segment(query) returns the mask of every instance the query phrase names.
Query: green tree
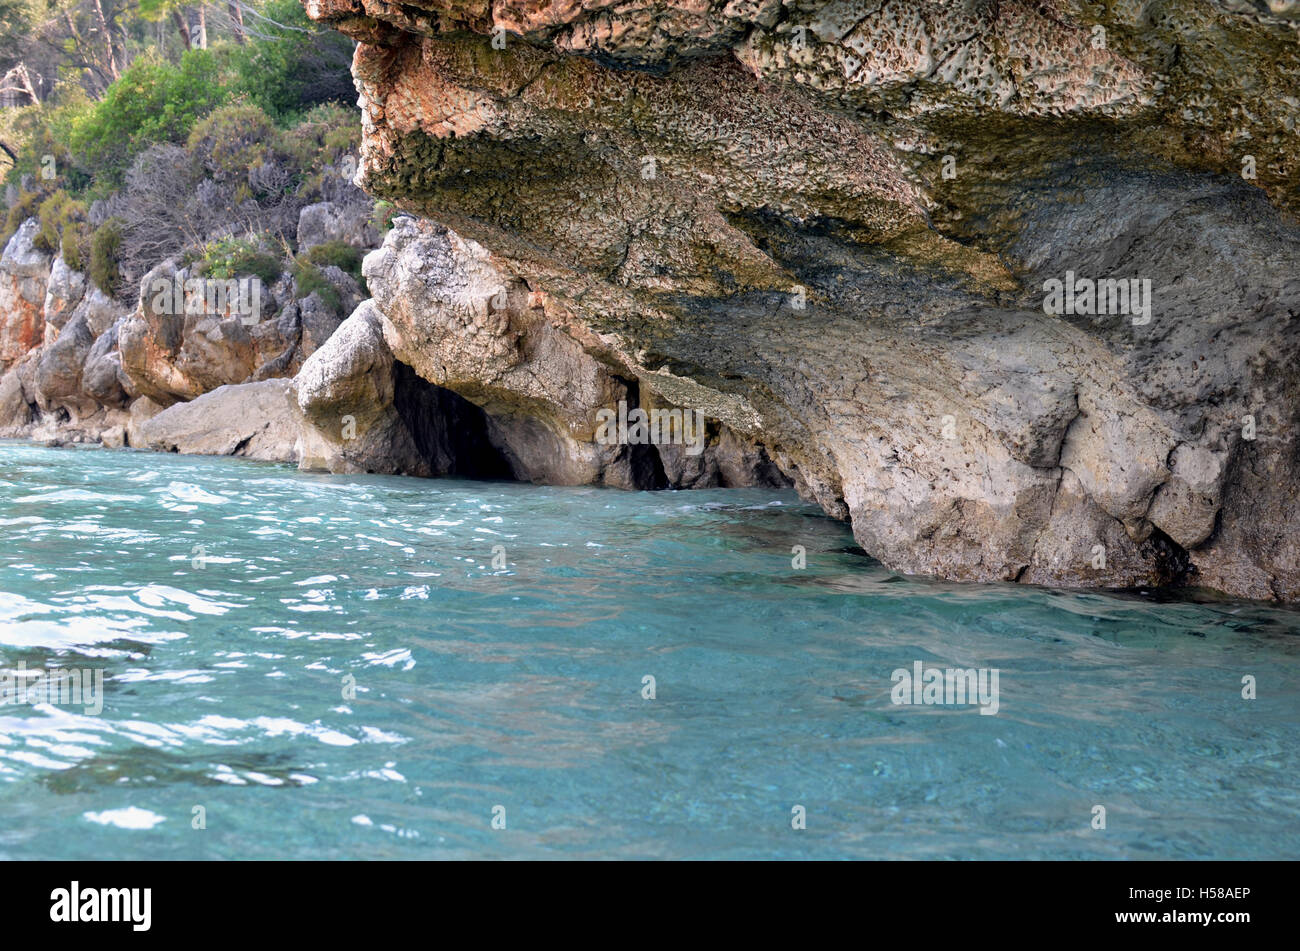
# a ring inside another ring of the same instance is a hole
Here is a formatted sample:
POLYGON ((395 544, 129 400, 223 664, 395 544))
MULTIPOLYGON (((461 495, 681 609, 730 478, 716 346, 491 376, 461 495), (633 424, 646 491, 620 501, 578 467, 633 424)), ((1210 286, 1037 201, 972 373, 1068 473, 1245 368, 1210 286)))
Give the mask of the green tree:
POLYGON ((147 58, 138 59, 107 89, 104 97, 71 131, 70 147, 86 166, 95 170, 97 179, 117 183, 134 156, 149 145, 184 142, 195 122, 228 98, 216 59, 206 50, 191 50, 184 54, 178 67, 147 58))

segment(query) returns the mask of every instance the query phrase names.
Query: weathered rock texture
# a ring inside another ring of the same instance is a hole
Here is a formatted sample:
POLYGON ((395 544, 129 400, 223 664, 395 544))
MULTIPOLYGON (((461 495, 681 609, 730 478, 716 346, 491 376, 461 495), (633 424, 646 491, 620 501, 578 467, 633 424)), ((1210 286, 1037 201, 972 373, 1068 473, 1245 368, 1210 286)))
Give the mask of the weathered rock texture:
POLYGON ((297 452, 300 467, 338 472, 378 472, 419 476, 451 475, 505 477, 510 473, 486 437, 486 419, 482 411, 450 392, 433 386, 396 361, 382 334, 382 317, 368 300, 309 358, 296 379, 298 404, 308 425, 304 426, 297 452))
MULTIPOLYGON (((619 378, 620 363, 597 359, 608 347, 562 310, 548 309, 546 295, 533 294, 522 281, 501 270, 484 248, 441 226, 400 217, 381 248, 366 257, 362 270, 377 294, 366 319, 381 333, 389 357, 440 389, 458 395, 484 413, 485 440, 502 458, 502 470, 517 479, 553 484, 604 484, 624 488, 778 485, 788 484, 760 446, 740 438, 719 423, 699 433, 695 448, 680 440, 633 444, 599 440, 594 420, 601 409, 616 408, 620 401, 631 408, 674 408, 661 398, 643 397, 635 377, 619 378)), ((459 418, 453 429, 477 428, 469 418, 459 418)))
POLYGON ((234 385, 223 385, 188 402, 177 403, 139 422, 131 430, 131 445, 161 451, 203 455, 231 455, 266 461, 293 462, 297 460, 293 450, 300 428, 299 413, 291 380, 271 379, 265 381, 234 385))
MULTIPOLYGON (((33 348, 41 344, 45 331, 45 298, 51 263, 50 256, 34 247, 31 241, 40 227, 35 219, 28 219, 9 240, 0 261, 0 341, 0 373, 7 371, 33 348)), ((52 309, 57 312, 63 309, 63 302, 56 299, 52 309)))
MULTIPOLYGON (((38 224, 33 218, 21 226, 0 255, 0 436, 35 438, 57 443, 102 441, 105 445, 149 446, 188 452, 229 452, 293 462, 301 417, 296 408, 285 424, 279 402, 228 393, 219 400, 199 404, 199 412, 246 410, 253 413, 275 406, 275 418, 240 420, 235 428, 255 435, 230 442, 216 433, 225 424, 205 423, 189 409, 166 417, 167 429, 146 439, 144 422, 171 404, 185 404, 222 387, 236 387, 235 394, 265 393, 264 381, 291 378, 364 297, 356 279, 334 266, 319 267, 320 278, 307 293, 291 272, 254 288, 251 274, 232 282, 230 296, 209 299, 205 286, 187 283, 196 274, 170 260, 160 262, 143 277, 134 307, 116 301, 68 266, 61 254, 52 256, 33 247, 38 224), (196 427, 187 438, 184 426, 196 427)), ((309 248, 315 240, 344 240, 360 247, 379 243, 373 225, 350 204, 324 202, 316 205, 300 241, 309 248), (330 221, 328 234, 312 231, 311 221, 330 221)))
POLYGON ((360 40, 354 65, 365 133, 360 184, 439 225, 403 225, 365 266, 385 342, 397 361, 480 406, 515 438, 497 437, 517 469, 551 481, 618 481, 592 444, 593 410, 621 398, 705 410, 718 438, 757 448, 831 515, 849 518, 864 549, 896 568, 963 579, 1130 586, 1192 581, 1245 597, 1300 599, 1300 371, 1300 236, 1293 213, 1300 207, 1300 5, 1280 0, 1097 1, 735 0, 608 2, 305 0, 309 13, 360 40), (1044 313, 1045 281, 1150 280, 1150 313, 1044 313))

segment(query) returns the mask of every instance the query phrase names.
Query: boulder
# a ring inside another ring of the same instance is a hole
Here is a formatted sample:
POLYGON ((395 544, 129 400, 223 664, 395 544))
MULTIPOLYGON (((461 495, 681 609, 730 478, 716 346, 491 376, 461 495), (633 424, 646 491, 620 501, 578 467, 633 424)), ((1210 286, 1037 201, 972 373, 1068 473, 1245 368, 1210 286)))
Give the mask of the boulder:
POLYGON ((36 368, 36 392, 38 404, 42 410, 47 412, 56 407, 67 409, 75 419, 95 412, 95 403, 82 390, 83 369, 95 341, 84 314, 76 313, 63 328, 55 341, 43 349, 36 368))
POLYGON ((88 282, 85 275, 68 267, 61 253, 54 258, 49 275, 43 306, 43 316, 45 327, 44 343, 51 343, 82 299, 88 282))
POLYGON ((120 320, 95 340, 88 353, 82 372, 82 391, 100 404, 111 407, 125 408, 130 401, 129 382, 122 369, 121 355, 117 348, 120 320))
POLYGON ((372 302, 366 301, 304 363, 295 380, 298 404, 305 418, 298 462, 303 469, 323 469, 334 472, 381 472, 428 476, 433 472, 420 455, 408 429, 401 423, 394 405, 394 359, 383 337, 381 320, 372 302))
POLYGON ((333 241, 341 241, 358 248, 372 248, 379 244, 379 235, 371 222, 372 210, 369 203, 356 202, 343 204, 327 201, 306 206, 300 211, 297 232, 297 244, 299 253, 303 253, 318 245, 333 241))
POLYGON ((26 397, 18 369, 14 368, 0 376, 0 435, 17 433, 20 428, 30 423, 32 416, 32 409, 26 397))
POLYGON ((297 326, 274 319, 278 305, 275 289, 260 285, 257 308, 249 302, 246 315, 231 308, 221 312, 212 311, 186 286, 193 274, 166 261, 149 271, 143 280, 137 308, 118 327, 118 342, 122 367, 131 391, 143 394, 161 404, 189 400, 220 386, 250 381, 261 367, 297 345, 297 326))
MULTIPOLYGON (((129 436, 132 446, 170 452, 201 455, 232 455, 265 461, 297 462, 296 448, 301 420, 291 380, 274 379, 259 382, 221 386, 190 401, 173 405, 134 425, 129 436)), ((132 404, 133 423, 137 408, 132 404)))
POLYGON ((356 280, 336 266, 320 267, 320 272, 330 284, 338 298, 338 305, 324 299, 316 290, 297 301, 298 312, 301 331, 299 350, 302 358, 306 359, 330 338, 343 321, 343 315, 352 313, 362 302, 363 296, 356 280))

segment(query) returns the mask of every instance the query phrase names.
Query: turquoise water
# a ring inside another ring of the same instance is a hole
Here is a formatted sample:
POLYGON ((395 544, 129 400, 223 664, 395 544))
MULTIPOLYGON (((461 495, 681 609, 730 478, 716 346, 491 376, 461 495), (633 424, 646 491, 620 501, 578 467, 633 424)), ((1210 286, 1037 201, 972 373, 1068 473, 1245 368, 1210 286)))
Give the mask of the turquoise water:
POLYGON ((787 492, 752 490, 643 493, 509 484, 314 475, 245 461, 0 444, 0 667, 103 669, 104 709, 11 703, 0 708, 0 858, 343 858, 516 857, 1209 858, 1300 857, 1300 615, 1260 604, 1176 602, 1009 586, 959 586, 901 578, 858 553, 847 530, 787 492), (999 669, 998 714, 967 706, 894 706, 890 672, 914 664, 999 669), (1242 699, 1242 676, 1257 677, 1258 699, 1242 699), (807 568, 791 567, 793 545, 807 548, 807 568), (1092 829, 1094 805, 1106 807, 1106 829, 1092 829), (806 829, 792 829, 793 807, 805 808, 806 829), (643 677, 654 676, 655 699, 643 699, 643 677))

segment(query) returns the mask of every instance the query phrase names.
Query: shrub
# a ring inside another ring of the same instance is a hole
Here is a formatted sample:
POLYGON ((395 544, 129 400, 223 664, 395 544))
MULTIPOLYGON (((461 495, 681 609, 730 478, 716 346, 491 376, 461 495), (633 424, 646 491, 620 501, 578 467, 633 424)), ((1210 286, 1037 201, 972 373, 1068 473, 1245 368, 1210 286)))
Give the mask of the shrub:
POLYGON ((397 208, 393 203, 380 199, 375 201, 371 222, 382 237, 392 228, 392 220, 399 213, 397 208))
POLYGON ((2 233, 0 233, 0 252, 27 219, 39 216, 40 205, 45 200, 45 194, 40 191, 27 191, 20 194, 19 198, 7 213, 2 233))
POLYGON ((250 274, 256 276, 266 285, 274 284, 281 275, 281 257, 264 251, 252 239, 223 238, 206 246, 196 263, 196 269, 201 275, 224 280, 250 274))
POLYGON ((305 255, 308 263, 322 267, 332 265, 349 274, 360 282, 362 278, 361 268, 364 252, 360 249, 340 240, 333 240, 311 247, 305 255))
POLYGON ((62 233, 62 251, 65 262, 73 270, 85 272, 90 259, 93 230, 88 221, 83 218, 71 222, 62 233))
MULTIPOLYGON (((316 154, 295 153, 299 169, 322 164, 321 148, 334 153, 352 147, 358 131, 354 112, 341 105, 356 98, 349 70, 354 44, 343 35, 308 20, 299 0, 272 0, 263 8, 255 34, 243 45, 218 44, 215 48, 185 51, 176 65, 164 60, 162 49, 151 45, 105 89, 101 100, 92 102, 76 79, 67 78, 57 86, 57 106, 41 105, 5 111, 6 140, 19 142, 18 159, 6 177, 11 183, 40 173, 40 159, 51 154, 55 159, 61 186, 79 198, 92 188, 96 197, 105 197, 121 182, 135 155, 151 145, 184 143, 198 122, 227 102, 241 102, 243 112, 227 116, 221 132, 239 131, 236 138, 260 137, 268 146, 279 145, 279 136, 261 135, 272 126, 288 126, 301 116, 317 127, 305 134, 315 142, 316 154), (256 116, 256 128, 235 130, 234 122, 256 116)), ((225 171, 242 164, 245 171, 262 163, 241 152, 253 146, 247 141, 234 145, 230 155, 203 158, 225 171)), ((153 2, 154 14, 165 8, 153 2)))
POLYGON ((295 261, 294 276, 297 297, 305 298, 314 292, 327 307, 336 314, 342 314, 342 300, 337 288, 331 283, 318 266, 301 257, 295 261))
POLYGON ((20 113, 8 121, 12 138, 19 142, 17 160, 5 176, 9 182, 17 183, 27 176, 51 189, 62 187, 75 192, 84 189, 91 178, 80 166, 67 145, 66 127, 85 107, 85 100, 73 97, 72 104, 57 107, 35 106, 10 111, 20 113), (55 173, 53 179, 46 176, 51 172, 55 173))
POLYGON ((115 218, 109 218, 95 230, 90 240, 90 278, 97 287, 111 297, 115 296, 121 284, 121 276, 118 257, 122 240, 121 222, 115 218))
POLYGON ((232 181, 246 179, 250 170, 266 162, 273 157, 273 148, 277 135, 273 122, 261 109, 254 105, 236 103, 221 106, 195 124, 189 135, 186 148, 209 176, 218 181, 232 181))
POLYGON ((60 242, 60 213, 63 207, 70 199, 66 192, 60 190, 45 198, 38 207, 37 214, 39 229, 33 240, 33 245, 43 251, 57 253, 60 242))
POLYGON ((280 124, 288 124, 306 109, 320 102, 349 101, 356 96, 350 74, 353 43, 341 34, 309 21, 299 0, 272 0, 262 11, 264 19, 259 19, 259 29, 269 36, 228 51, 230 69, 234 75, 231 92, 258 106, 280 124))
POLYGON ((94 169, 98 178, 111 184, 118 184, 135 155, 151 144, 183 142, 198 119, 207 114, 224 101, 228 93, 221 83, 216 57, 207 50, 190 50, 182 56, 179 66, 171 66, 146 55, 137 59, 107 89, 103 99, 72 123, 69 143, 87 167, 94 169))
POLYGON ((354 111, 335 104, 323 104, 309 111, 299 123, 284 131, 280 138, 280 147, 290 163, 301 172, 299 194, 306 200, 338 200, 345 193, 359 191, 349 183, 355 171, 356 156, 360 145, 360 129, 354 111))
POLYGON ((58 253, 61 247, 68 266, 75 270, 83 270, 85 254, 88 249, 89 231, 84 227, 88 210, 84 203, 72 198, 66 191, 58 190, 44 200, 39 207, 38 214, 40 229, 33 243, 38 247, 51 253, 58 253))

